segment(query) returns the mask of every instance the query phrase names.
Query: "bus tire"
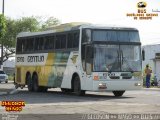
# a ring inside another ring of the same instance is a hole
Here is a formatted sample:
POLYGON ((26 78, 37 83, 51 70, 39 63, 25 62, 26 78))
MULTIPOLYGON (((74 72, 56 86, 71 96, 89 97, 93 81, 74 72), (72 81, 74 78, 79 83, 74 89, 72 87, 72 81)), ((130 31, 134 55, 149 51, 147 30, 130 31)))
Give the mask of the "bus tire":
POLYGON ((27 74, 27 81, 28 91, 32 92, 33 90, 33 82, 31 78, 31 77, 30 73, 28 76, 27 74))
POLYGON ((85 95, 85 91, 83 90, 81 90, 81 86, 79 76, 77 76, 74 78, 73 85, 73 92, 76 94, 74 95, 81 96, 85 95))
POLYGON ((119 97, 121 97, 124 93, 126 91, 113 91, 114 96, 119 97))
POLYGON ((36 92, 40 92, 40 88, 38 84, 38 76, 35 74, 34 73, 32 80, 33 78, 33 91, 36 92))
POLYGON ((46 87, 40 86, 39 88, 39 92, 47 92, 48 90, 48 88, 46 87))
POLYGON ((70 93, 71 91, 71 89, 63 88, 61 88, 61 91, 65 93, 70 93))
POLYGON ((17 84, 15 84, 15 89, 18 89, 19 85, 17 84))

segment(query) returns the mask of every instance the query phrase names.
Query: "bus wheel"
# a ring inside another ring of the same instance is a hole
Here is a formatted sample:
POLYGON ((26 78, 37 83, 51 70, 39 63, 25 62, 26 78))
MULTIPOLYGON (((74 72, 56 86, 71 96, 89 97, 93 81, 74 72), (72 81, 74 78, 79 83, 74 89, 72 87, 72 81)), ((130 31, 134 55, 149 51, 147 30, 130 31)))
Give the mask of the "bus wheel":
POLYGON ((77 75, 74 79, 73 84, 73 90, 76 95, 81 96, 85 95, 85 91, 83 90, 81 90, 80 80, 78 76, 77 75))
POLYGON ((39 92, 47 92, 48 90, 48 88, 46 87, 40 86, 39 88, 39 92))
POLYGON ((31 75, 28 75, 27 78, 28 91, 33 91, 33 82, 31 78, 31 75))
POLYGON ((119 97, 123 95, 125 91, 113 91, 113 94, 117 97, 119 97))
POLYGON ((71 89, 61 88, 61 91, 65 93, 70 93, 71 91, 71 89))
POLYGON ((17 84, 15 84, 15 89, 18 89, 19 85, 17 84))
POLYGON ((40 91, 40 87, 38 85, 38 76, 37 75, 33 75, 33 88, 34 92, 39 92, 40 91))

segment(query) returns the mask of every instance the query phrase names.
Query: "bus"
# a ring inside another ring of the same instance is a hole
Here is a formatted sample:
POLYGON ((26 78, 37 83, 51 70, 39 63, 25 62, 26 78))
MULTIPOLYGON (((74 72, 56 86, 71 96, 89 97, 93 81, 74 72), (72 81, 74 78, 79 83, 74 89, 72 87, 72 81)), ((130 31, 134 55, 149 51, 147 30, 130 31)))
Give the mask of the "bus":
POLYGON ((18 34, 16 44, 16 71, 15 77, 16 87, 24 88, 26 84, 28 87, 28 91, 38 92, 42 92, 47 91, 48 88, 61 88, 62 92, 72 92, 77 95, 85 95, 85 91, 105 92, 110 91, 116 96, 122 96, 126 90, 137 90, 142 87, 142 83, 141 68, 142 64, 141 59, 141 44, 138 30, 134 28, 113 26, 108 26, 98 25, 87 23, 67 23, 55 27, 41 32, 26 32, 18 34))

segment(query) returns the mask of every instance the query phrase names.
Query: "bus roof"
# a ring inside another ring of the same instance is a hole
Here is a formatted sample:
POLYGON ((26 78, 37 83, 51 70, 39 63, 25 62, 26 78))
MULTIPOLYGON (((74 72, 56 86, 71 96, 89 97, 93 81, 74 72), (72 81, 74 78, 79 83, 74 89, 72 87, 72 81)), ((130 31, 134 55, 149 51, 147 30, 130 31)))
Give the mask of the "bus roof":
POLYGON ((70 23, 62 24, 60 25, 48 28, 44 31, 38 32, 22 32, 17 35, 17 37, 24 37, 35 36, 49 34, 59 32, 69 31, 73 30, 77 30, 81 28, 85 28, 98 29, 107 29, 114 30, 112 29, 117 30, 134 30, 138 31, 137 30, 136 28, 125 27, 123 26, 107 25, 100 25, 88 23, 82 22, 74 22, 70 23))

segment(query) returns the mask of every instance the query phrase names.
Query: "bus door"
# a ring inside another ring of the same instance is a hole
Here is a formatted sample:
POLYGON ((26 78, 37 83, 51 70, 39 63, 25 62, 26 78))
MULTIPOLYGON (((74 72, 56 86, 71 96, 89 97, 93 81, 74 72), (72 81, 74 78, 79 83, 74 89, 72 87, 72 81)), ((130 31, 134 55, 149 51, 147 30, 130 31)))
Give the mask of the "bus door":
POLYGON ((93 63, 93 49, 92 45, 83 45, 82 50, 82 55, 85 55, 83 56, 82 57, 82 62, 84 73, 83 72, 84 79, 83 77, 84 85, 85 89, 88 90, 92 90, 93 85, 92 82, 93 84, 92 77, 93 63))

